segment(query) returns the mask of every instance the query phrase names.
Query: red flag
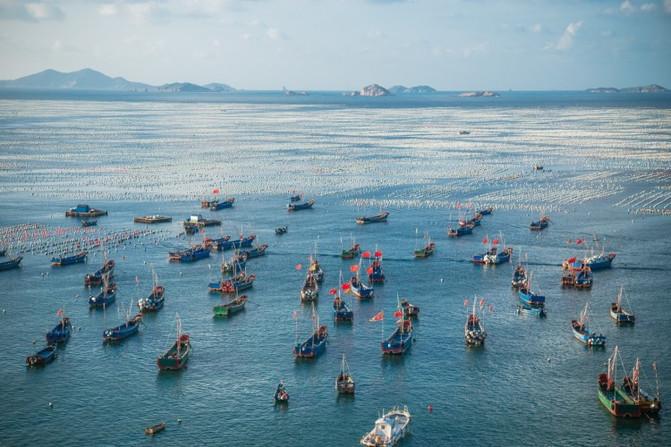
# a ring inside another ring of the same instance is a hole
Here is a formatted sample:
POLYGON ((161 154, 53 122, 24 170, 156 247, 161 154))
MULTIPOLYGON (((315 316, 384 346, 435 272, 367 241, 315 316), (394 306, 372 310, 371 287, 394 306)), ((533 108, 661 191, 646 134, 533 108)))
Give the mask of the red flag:
POLYGON ((567 262, 571 264, 575 262, 576 261, 576 257, 572 257, 568 259, 567 262))
POLYGON ((354 273, 358 271, 359 270, 359 266, 355 264, 350 266, 350 272, 354 273))
POLYGON ((384 311, 380 311, 371 318, 370 317, 369 322, 381 321, 384 320, 384 311))
POLYGON ((584 243, 584 240, 582 239, 577 239, 576 241, 576 245, 577 243, 578 245, 584 243))
POLYGON ((383 253, 380 250, 376 250, 378 251, 375 251, 374 256, 380 258, 378 257, 382 257, 383 253))
POLYGON ((296 263, 295 269, 297 270, 301 270, 302 268, 302 264, 298 263, 297 265, 296 263))
POLYGON ((212 191, 213 195, 214 193, 215 195, 220 193, 220 189, 218 188, 214 188, 212 191))
POLYGON ((367 269, 367 273, 368 275, 372 275, 373 273, 373 269, 372 267, 368 267, 367 269))
POLYGON ((497 245, 499 242, 499 240, 497 239, 493 239, 492 242, 493 245, 497 245))
POLYGON ((329 294, 331 295, 335 295, 337 293, 337 289, 336 288, 332 288, 329 290, 329 294))
POLYGON ((371 254, 370 251, 364 251, 361 256, 366 259, 370 258, 371 254))
POLYGON ((399 318, 403 316, 403 311, 401 310, 396 310, 393 315, 395 316, 393 317, 399 318))
POLYGON ((345 283, 341 285, 342 290, 346 291, 350 290, 351 286, 350 283, 345 283))
POLYGON ((483 238, 482 242, 483 244, 487 244, 489 242, 487 237, 486 237, 484 238, 483 238))

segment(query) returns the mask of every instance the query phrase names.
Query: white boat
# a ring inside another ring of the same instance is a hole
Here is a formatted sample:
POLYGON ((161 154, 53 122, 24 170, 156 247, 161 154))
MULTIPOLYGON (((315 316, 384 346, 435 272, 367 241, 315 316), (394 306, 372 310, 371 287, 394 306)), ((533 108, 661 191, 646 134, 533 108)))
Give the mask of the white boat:
POLYGON ((386 447, 395 446, 406 434, 411 419, 411 415, 406 405, 402 408, 396 407, 385 413, 380 418, 376 420, 374 429, 362 437, 360 441, 361 445, 371 447, 386 447))

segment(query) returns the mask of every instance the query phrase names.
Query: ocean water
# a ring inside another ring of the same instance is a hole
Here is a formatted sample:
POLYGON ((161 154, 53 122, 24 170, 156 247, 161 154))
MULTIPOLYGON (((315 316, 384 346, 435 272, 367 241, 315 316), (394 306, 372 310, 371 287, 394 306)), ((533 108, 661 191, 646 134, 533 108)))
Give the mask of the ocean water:
POLYGON ((410 434, 400 445, 667 445, 671 439, 666 407, 659 420, 615 421, 596 400, 596 381, 614 345, 620 346, 626 369, 641 357, 644 389, 655 391, 651 362, 656 361, 664 404, 668 407, 671 378, 671 345, 663 338, 671 329, 667 305, 671 266, 671 97, 597 96, 580 93, 511 93, 498 98, 459 99, 445 94, 422 99, 345 98, 333 93, 291 99, 270 93, 229 96, 173 96, 2 92, 0 99, 0 244, 24 255, 21 269, 0 273, 0 338, 5 346, 0 361, 0 445, 287 445, 354 446, 384 408, 406 403, 413 415, 410 434), (217 277, 222 254, 191 264, 168 264, 167 252, 199 241, 204 235, 182 236, 181 219, 199 212, 224 220, 221 228, 207 229, 206 235, 252 233, 269 246, 268 256, 248 262, 248 272, 258 275, 246 311, 226 320, 213 320, 212 308, 221 298, 207 293, 207 283, 217 277), (82 276, 99 268, 103 254, 94 249, 87 264, 50 268, 47 244, 74 238, 83 241, 147 227, 132 223, 132 216, 153 213, 171 215, 173 223, 149 227, 157 233, 107 248, 117 265, 118 301, 105 311, 89 312, 82 276), (382 249, 387 280, 370 303, 352 300, 354 324, 333 324, 329 288, 337 286, 340 269, 347 278, 351 262, 337 256, 354 238, 365 249, 382 249), (504 239, 529 264, 536 285, 547 297, 548 319, 542 320, 515 314, 517 299, 510 287, 513 263, 487 268, 472 265, 469 258, 484 251, 483 237, 504 239), (294 361, 291 347, 310 333, 310 309, 298 301, 307 258, 316 249, 326 275, 316 312, 330 330, 326 353, 314 361, 294 361), (114 346, 102 345, 102 330, 120 324, 131 301, 147 294, 151 287, 151 265, 166 288, 166 307, 147 317, 139 335, 114 346), (592 291, 561 289, 561 260, 602 248, 618 253, 611 270, 596 272, 592 291), (397 294, 421 307, 412 350, 401 358, 383 358, 378 342, 391 332, 397 294), (53 363, 42 369, 26 370, 23 360, 43 345, 45 333, 56 324, 58 308, 64 308, 77 330, 53 363), (154 361, 172 344, 177 313, 192 339, 193 352, 186 371, 159 374, 154 361), (489 336, 483 349, 467 349, 463 343, 464 300, 482 296, 494 309, 483 317, 489 336), (592 308, 590 325, 608 337, 607 350, 587 350, 572 338, 570 323, 588 300, 592 308), (446 233, 470 205, 496 208, 470 236, 451 240, 446 233), (63 211, 83 201, 110 212, 85 234, 63 211), (615 327, 607 310, 622 285, 638 320, 634 327, 615 327), (333 384, 344 352, 358 386, 355 398, 337 397, 333 384), (199 202, 215 188, 236 197, 235 208, 214 213, 199 209, 199 202), (289 214, 285 206, 292 189, 318 200, 313 210, 289 214), (434 257, 417 261, 411 256, 427 231, 438 246, 434 257), (388 224, 355 226, 354 216, 376 213, 381 207, 391 212, 388 224), (274 388, 283 379, 292 399, 286 408, 273 406, 274 388), (530 233, 527 225, 545 211, 553 223, 542 233, 530 233), (159 421, 168 423, 166 431, 150 439, 142 429, 159 421), (388 320, 372 324, 367 319, 382 309, 388 320), (288 235, 275 236, 274 227, 289 225, 288 235), (545 172, 533 172, 533 164, 543 164, 545 172), (570 242, 585 238, 586 248, 570 242))

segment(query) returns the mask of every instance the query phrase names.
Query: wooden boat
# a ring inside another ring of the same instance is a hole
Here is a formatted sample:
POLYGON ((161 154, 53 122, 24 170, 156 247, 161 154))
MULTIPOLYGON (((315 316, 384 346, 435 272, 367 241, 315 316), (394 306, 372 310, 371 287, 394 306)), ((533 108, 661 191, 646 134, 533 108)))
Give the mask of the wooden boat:
POLYGON ((177 337, 171 348, 157 359, 157 366, 161 371, 168 370, 179 370, 185 367, 188 361, 191 349, 189 334, 182 333, 181 319, 177 315, 176 317, 177 337))
POLYGON ((90 308, 106 308, 115 301, 116 285, 110 282, 111 278, 108 274, 103 274, 103 285, 101 291, 98 295, 89 297, 89 304, 90 308))
POLYGON ((545 302, 545 296, 538 294, 533 292, 531 287, 532 281, 532 275, 530 275, 528 282, 524 285, 519 288, 518 293, 519 298, 522 303, 533 307, 544 306, 545 302))
POLYGON ((59 312, 62 318, 54 328, 46 334, 46 338, 47 344, 66 343, 69 339, 71 335, 72 330, 72 326, 69 318, 63 316, 62 311, 59 312))
POLYGON ((144 216, 138 216, 133 219, 134 223, 148 224, 152 224, 165 223, 172 222, 172 217, 165 216, 161 215, 146 215, 144 216))
POLYGON ((606 336, 592 332, 588 329, 587 324, 589 309, 589 302, 587 302, 582 312, 581 312, 578 320, 572 320, 572 328, 574 337, 582 343, 589 347, 604 347, 606 342, 606 336))
POLYGON ((217 200, 211 202, 209 209, 212 211, 216 211, 229 208, 232 208, 235 201, 235 198, 231 197, 221 201, 217 200))
POLYGON ((619 325, 635 324, 635 316, 632 312, 625 309, 622 305, 623 287, 620 287, 617 297, 616 302, 611 303, 610 311, 610 315, 613 320, 619 325))
POLYGON ((355 218, 356 224, 366 224, 375 223, 386 222, 388 217, 390 213, 385 211, 373 216, 360 216, 355 218))
POLYGON ((143 314, 136 314, 136 315, 123 324, 113 328, 107 329, 103 332, 103 342, 118 342, 137 334, 139 331, 139 327, 142 321, 143 314))
POLYGON ((349 367, 346 361, 345 354, 343 353, 342 357, 340 373, 335 380, 335 388, 338 393, 343 394, 355 394, 355 383, 353 378, 350 372, 349 367))
POLYGON ((285 404, 289 402, 289 395, 285 388, 283 383, 279 383, 277 387, 274 396, 274 400, 276 404, 285 404))
POLYGON ((549 226, 550 218, 547 216, 543 215, 538 221, 532 221, 532 222, 529 227, 531 231, 541 231, 549 226))
POLYGON ((210 257, 210 250, 205 247, 201 245, 197 245, 191 248, 179 251, 169 253, 169 262, 175 262, 188 263, 193 262, 210 257))
POLYGON ((527 274, 526 269, 523 264, 519 263, 515 269, 511 283, 512 287, 516 289, 519 289, 527 286, 527 274))
POLYGON ((289 212, 299 211, 302 210, 311 209, 316 202, 314 199, 311 199, 306 202, 302 203, 291 203, 287 205, 287 208, 289 212))
POLYGON ((402 309, 404 317, 408 319, 412 318, 416 318, 419 316, 420 308, 417 306, 409 302, 405 299, 400 300, 400 308, 402 309))
POLYGON ((300 292, 300 298, 301 302, 315 302, 319 295, 319 287, 318 282, 315 277, 312 273, 308 272, 303 286, 300 292))
POLYGON ((597 392, 599 400, 604 407, 615 417, 632 418, 637 418, 641 416, 641 409, 640 404, 636 403, 616 382, 616 377, 618 354, 618 348, 616 345, 612 354, 608 360, 608 368, 607 373, 601 373, 598 377, 598 385, 597 392))
POLYGON ((397 445, 405 435, 411 420, 411 415, 407 407, 402 408, 396 407, 385 413, 381 417, 376 420, 374 428, 360 439, 360 444, 367 447, 391 447, 397 445))
POLYGON ((65 217, 73 217, 92 218, 108 215, 107 211, 99 209, 92 208, 85 204, 80 204, 73 208, 70 209, 65 212, 65 217))
POLYGON ((426 258, 433 255, 435 250, 435 243, 430 241, 428 241, 426 245, 422 248, 420 249, 416 249, 414 252, 414 257, 417 258, 426 258))
POLYGON ((593 271, 606 269, 611 267, 613 261, 616 256, 616 253, 603 254, 592 256, 585 258, 583 262, 593 271))
POLYGON ((243 272, 230 279, 222 280, 218 282, 213 282, 208 285, 210 293, 234 294, 252 288, 257 275, 252 274, 248 275, 244 272, 243 272))
POLYGON ((275 230, 275 234, 278 235, 283 235, 287 233, 288 231, 288 226, 284 225, 286 226, 277 227, 275 230))
POLYGON ((150 427, 146 427, 144 430, 145 435, 149 435, 153 436, 162 431, 166 428, 166 426, 165 422, 161 422, 150 427))
POLYGON ((85 228, 88 227, 97 226, 97 221, 95 220, 82 220, 81 222, 81 226, 85 228))
POLYGON ((214 317, 228 317, 245 309, 245 306, 248 299, 246 295, 241 295, 227 303, 214 306, 213 309, 214 317))
POLYGON ((65 266, 74 264, 79 263, 85 263, 87 256, 87 251, 83 251, 75 255, 69 256, 53 257, 51 260, 51 266, 65 266))
POLYGON ((163 308, 164 303, 164 299, 165 288, 161 285, 158 284, 158 277, 152 269, 152 290, 150 294, 146 297, 138 300, 138 306, 141 313, 150 312, 156 312, 163 308))
POLYGON ((359 272, 357 270, 357 275, 352 277, 350 281, 350 289, 353 295, 359 299, 362 300, 372 299, 374 296, 374 288, 365 284, 361 281, 359 276, 359 272))
POLYGON ((0 262, 0 271, 2 271, 14 269, 19 267, 22 260, 22 256, 18 256, 14 258, 7 261, 0 262))
POLYGON ((396 323, 396 327, 393 333, 385 340, 381 342, 381 348, 384 355, 401 355, 408 351, 411 348, 413 339, 413 327, 412 322, 408 317, 407 319, 402 311, 399 311, 394 314, 401 317, 396 323))
POLYGON ((239 252, 239 256, 242 260, 246 262, 247 260, 257 258, 265 255, 269 244, 262 244, 258 245, 252 249, 248 250, 242 250, 239 252))
POLYGON ((386 277, 382 270, 382 256, 380 251, 376 250, 375 253, 381 256, 375 256, 371 264, 367 270, 368 275, 369 283, 374 284, 384 284, 386 277))
POLYGON ((540 318, 544 318, 548 315, 544 305, 537 305, 533 306, 526 304, 518 304, 517 307, 516 312, 519 314, 534 315, 540 318))
POLYGON ((102 284, 103 275, 108 274, 113 275, 113 271, 115 266, 114 260, 106 260, 101 268, 95 272, 91 274, 86 274, 84 280, 84 285, 88 287, 97 286, 102 284))
MULTIPOLYGON (((631 376, 625 376, 622 386, 622 390, 639 406, 642 414, 655 417, 659 414, 662 406, 659 390, 659 383, 657 378, 657 388, 656 395, 653 396, 641 390, 639 381, 640 379, 640 361, 637 357, 631 376)), ((653 362, 653 368, 657 377, 656 364, 653 362)))
POLYGON ((50 363, 55 359, 56 355, 57 346, 55 344, 51 344, 34 354, 26 358, 26 366, 30 367, 34 367, 43 366, 50 363))
POLYGON ((296 358, 306 358, 310 359, 315 358, 322 354, 325 350, 328 336, 327 326, 319 324, 319 318, 315 311, 314 304, 313 304, 312 309, 313 331, 312 335, 302 343, 296 341, 293 349, 293 353, 296 358))
POLYGON ((484 344, 487 334, 483 324, 480 318, 477 314, 476 306, 477 298, 474 297, 472 311, 468 315, 464 330, 465 343, 470 346, 478 346, 484 344))
POLYGON ((460 237, 466 235, 472 234, 473 233, 474 225, 470 224, 466 224, 468 225, 461 226, 457 228, 449 228, 448 231, 448 237, 460 237))
POLYGON ((341 259, 353 259, 361 253, 361 251, 360 244, 356 243, 353 243, 352 247, 348 249, 343 249, 341 253, 341 259))

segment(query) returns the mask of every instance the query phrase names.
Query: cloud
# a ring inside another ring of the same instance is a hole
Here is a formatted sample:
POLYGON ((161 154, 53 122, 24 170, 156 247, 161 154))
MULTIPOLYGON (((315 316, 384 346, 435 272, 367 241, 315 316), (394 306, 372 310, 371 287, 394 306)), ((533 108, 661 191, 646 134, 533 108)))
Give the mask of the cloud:
POLYGON ((656 10, 657 9, 657 5, 653 3, 646 3, 642 5, 641 5, 640 9, 644 12, 651 12, 656 10))
POLYGON ((628 0, 624 0, 620 5, 619 9, 621 10, 619 11, 625 14, 630 14, 636 11, 636 6, 635 6, 628 0))
POLYGON ((533 25, 532 24, 531 28, 530 28, 532 32, 536 33, 540 33, 542 30, 542 25, 538 23, 537 23, 533 25))
POLYGON ((582 26, 583 22, 578 20, 577 22, 573 22, 568 25, 559 39, 556 44, 550 44, 546 46, 546 49, 553 49, 563 51, 570 49, 573 45, 574 39, 577 33, 582 26))
POLYGON ((51 3, 35 1, 36 2, 28 2, 17 0, 0 0, 0 19, 5 20, 18 20, 36 22, 51 20, 63 20, 65 15, 59 7, 51 3))

